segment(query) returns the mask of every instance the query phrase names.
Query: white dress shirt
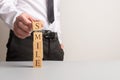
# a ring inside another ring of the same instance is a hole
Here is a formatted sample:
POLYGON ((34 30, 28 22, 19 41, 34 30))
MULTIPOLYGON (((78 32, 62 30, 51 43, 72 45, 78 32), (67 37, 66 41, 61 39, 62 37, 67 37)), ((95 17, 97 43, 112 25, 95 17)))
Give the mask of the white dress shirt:
POLYGON ((58 38, 60 42, 61 43, 62 43, 60 33, 61 35, 60 22, 60 7, 59 3, 60 5, 60 0, 54 0, 54 9, 55 21, 51 24, 48 23, 47 16, 47 9, 46 0, 0 0, 0 17, 7 25, 10 29, 13 29, 14 25, 13 27, 14 21, 15 21, 17 16, 24 12, 28 13, 29 14, 35 18, 39 20, 42 20, 44 23, 44 29, 46 30, 50 30, 54 32, 57 32, 58 34, 58 38))

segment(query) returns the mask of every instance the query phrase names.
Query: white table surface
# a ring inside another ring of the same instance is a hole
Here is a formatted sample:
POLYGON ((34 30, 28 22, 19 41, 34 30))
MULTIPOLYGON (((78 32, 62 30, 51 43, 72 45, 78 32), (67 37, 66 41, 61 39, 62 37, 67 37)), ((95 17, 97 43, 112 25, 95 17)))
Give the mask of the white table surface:
POLYGON ((94 62, 96 61, 90 62, 91 61, 87 62, 71 61, 62 61, 64 62, 58 61, 44 61, 43 63, 43 67, 41 68, 36 69, 32 68, 32 62, 0 62, 0 80, 120 80, 120 61, 102 61, 94 62))

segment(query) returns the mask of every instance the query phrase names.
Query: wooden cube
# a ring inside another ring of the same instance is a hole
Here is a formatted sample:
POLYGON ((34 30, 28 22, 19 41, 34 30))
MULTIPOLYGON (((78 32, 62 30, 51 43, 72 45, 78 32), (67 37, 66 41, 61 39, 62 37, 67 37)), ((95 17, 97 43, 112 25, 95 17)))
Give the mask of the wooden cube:
POLYGON ((33 35, 33 41, 42 41, 42 32, 34 32, 33 35))
POLYGON ((33 30, 34 31, 42 30, 43 26, 43 22, 39 21, 35 21, 37 22, 32 22, 33 30))

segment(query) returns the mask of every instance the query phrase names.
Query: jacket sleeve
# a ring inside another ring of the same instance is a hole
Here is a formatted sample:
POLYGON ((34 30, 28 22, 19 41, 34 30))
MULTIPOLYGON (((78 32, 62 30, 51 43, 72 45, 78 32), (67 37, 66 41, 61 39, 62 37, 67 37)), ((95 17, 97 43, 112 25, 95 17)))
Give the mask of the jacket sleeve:
POLYGON ((0 0, 0 17, 7 25, 10 29, 13 29, 13 25, 16 18, 16 17, 22 13, 21 11, 17 10, 15 2, 17 1, 13 0, 0 0))

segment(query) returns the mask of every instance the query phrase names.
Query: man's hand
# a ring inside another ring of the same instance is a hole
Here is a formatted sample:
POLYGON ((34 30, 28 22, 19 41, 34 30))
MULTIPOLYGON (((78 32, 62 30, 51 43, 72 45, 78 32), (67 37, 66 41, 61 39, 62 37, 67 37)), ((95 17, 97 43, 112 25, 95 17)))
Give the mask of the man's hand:
POLYGON ((62 44, 61 43, 61 48, 64 49, 64 45, 62 44))
POLYGON ((15 35, 19 38, 23 39, 31 35, 32 27, 32 21, 36 20, 31 17, 33 16, 30 16, 30 15, 26 13, 23 13, 17 17, 15 22, 14 23, 14 29, 13 30, 15 35))

